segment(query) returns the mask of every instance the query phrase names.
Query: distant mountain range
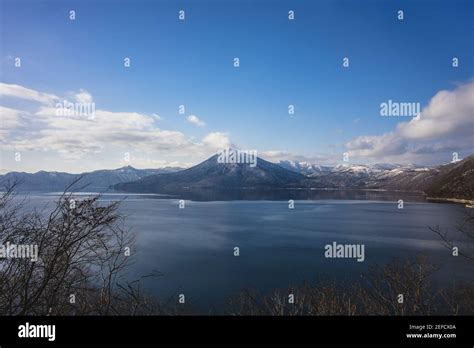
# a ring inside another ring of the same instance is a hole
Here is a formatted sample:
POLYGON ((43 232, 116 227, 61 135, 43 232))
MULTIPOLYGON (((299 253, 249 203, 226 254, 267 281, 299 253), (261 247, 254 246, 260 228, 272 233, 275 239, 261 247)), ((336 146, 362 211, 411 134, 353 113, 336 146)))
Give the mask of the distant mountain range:
POLYGON ((452 198, 474 200, 474 154, 460 161, 434 167, 422 167, 413 165, 405 166, 390 164, 358 165, 341 165, 334 167, 328 167, 312 166, 306 163, 297 163, 289 161, 280 162, 281 165, 288 169, 303 173, 312 179, 312 187, 327 188, 346 188, 379 189, 423 192, 432 198, 452 198))
POLYGON ((108 190, 112 186, 118 183, 138 180, 151 175, 176 172, 182 169, 169 167, 160 169, 137 169, 130 166, 126 166, 121 168, 110 170, 100 170, 78 174, 73 174, 62 172, 54 172, 40 171, 36 173, 10 172, 4 175, 0 175, 0 184, 8 182, 18 182, 17 190, 22 191, 28 191, 32 192, 39 191, 62 191, 77 179, 82 178, 72 189, 82 191, 87 191, 102 192, 108 190))
POLYGON ((216 155, 207 160, 191 168, 174 173, 151 175, 136 181, 118 184, 112 187, 118 191, 135 192, 173 193, 194 189, 211 189, 215 190, 230 189, 264 189, 307 188, 358 189, 378 189, 423 192, 432 197, 443 198, 474 199, 474 155, 458 162, 431 168, 413 166, 403 166, 391 164, 360 165, 318 166, 303 162, 282 161, 277 165, 258 158, 256 167, 253 168, 247 164, 236 164, 218 163, 216 155))
POLYGON ((323 174, 334 173, 341 173, 346 172, 358 176, 368 174, 373 174, 398 169, 407 169, 420 168, 414 165, 408 166, 404 166, 388 163, 382 163, 366 165, 343 164, 335 166, 323 166, 312 164, 308 162, 298 162, 287 160, 278 163, 281 167, 301 173, 307 176, 315 177, 323 174))
POLYGON ((427 168, 420 168, 413 166, 402 166, 394 164, 382 163, 384 164, 363 165, 343 164, 332 167, 330 166, 318 166, 305 162, 281 161, 278 164, 289 170, 301 173, 310 178, 311 178, 311 187, 322 188, 369 188, 378 187, 381 181, 393 176, 396 176, 402 173, 413 170, 430 170, 427 168))
POLYGON ((430 168, 414 166, 402 166, 393 164, 355 165, 346 164, 333 167, 327 166, 319 166, 305 162, 282 161, 277 164, 258 158, 256 167, 240 163, 218 163, 216 155, 203 162, 190 168, 138 169, 129 166, 113 170, 102 170, 80 174, 73 174, 42 171, 34 174, 13 172, 0 176, 0 183, 7 181, 17 181, 22 184, 18 187, 22 191, 61 191, 77 178, 82 177, 77 187, 90 184, 82 190, 103 192, 109 190, 138 193, 179 193, 185 190, 200 190, 257 189, 261 190, 322 188, 339 189, 377 189, 425 192, 429 197, 474 200, 474 155, 457 162, 430 168))

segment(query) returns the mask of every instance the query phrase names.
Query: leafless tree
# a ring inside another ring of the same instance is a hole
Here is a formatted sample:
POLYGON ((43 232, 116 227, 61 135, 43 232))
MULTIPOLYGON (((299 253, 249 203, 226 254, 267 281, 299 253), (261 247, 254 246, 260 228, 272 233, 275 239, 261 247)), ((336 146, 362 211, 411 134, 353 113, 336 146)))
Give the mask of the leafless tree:
POLYGON ((435 289, 429 278, 439 269, 424 257, 418 257, 411 260, 401 260, 395 259, 384 266, 374 265, 358 280, 354 280, 349 283, 345 282, 333 282, 325 280, 317 282, 313 285, 309 284, 291 287, 285 290, 277 290, 268 295, 262 295, 256 291, 248 289, 231 298, 229 302, 228 314, 235 315, 341 315, 349 316, 356 315, 431 315, 442 314, 447 315, 474 314, 474 287, 466 286, 454 289, 435 289), (294 302, 290 301, 289 294, 294 296, 294 302))
MULTIPOLYGON (((440 239, 443 245, 451 251, 453 251, 453 248, 457 247, 459 255, 469 260, 474 261, 474 250, 470 247, 471 243, 465 243, 461 242, 457 245, 453 240, 454 236, 448 229, 442 229, 439 225, 434 227, 429 227, 429 229, 437 235, 440 239)), ((455 229, 458 236, 463 236, 468 241, 474 241, 474 209, 470 209, 465 211, 465 215, 456 225, 455 229)))
MULTIPOLYGON (((118 210, 119 202, 104 204, 100 201, 101 196, 97 195, 78 198, 69 190, 79 182, 75 181, 64 191, 51 211, 28 209, 26 201, 15 196, 15 184, 8 184, 0 197, 0 245, 25 245, 38 246, 39 255, 37 262, 32 262, 31 258, 0 258, 0 315, 92 315, 153 314, 163 309, 158 303, 146 296, 141 287, 140 280, 127 281, 124 271, 133 261, 135 242, 134 234, 125 228, 124 221, 118 210)), ((152 274, 145 277, 158 275, 152 274)))

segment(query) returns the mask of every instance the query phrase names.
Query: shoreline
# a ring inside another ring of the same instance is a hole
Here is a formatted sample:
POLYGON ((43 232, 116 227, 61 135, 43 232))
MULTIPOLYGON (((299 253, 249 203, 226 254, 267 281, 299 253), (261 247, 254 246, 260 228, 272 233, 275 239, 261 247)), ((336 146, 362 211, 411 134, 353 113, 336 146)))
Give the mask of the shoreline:
POLYGON ((465 207, 471 206, 473 206, 468 208, 473 208, 474 206, 474 200, 465 199, 453 198, 432 197, 431 197, 426 197, 427 202, 428 201, 437 202, 448 202, 455 203, 464 204, 467 206, 465 207))

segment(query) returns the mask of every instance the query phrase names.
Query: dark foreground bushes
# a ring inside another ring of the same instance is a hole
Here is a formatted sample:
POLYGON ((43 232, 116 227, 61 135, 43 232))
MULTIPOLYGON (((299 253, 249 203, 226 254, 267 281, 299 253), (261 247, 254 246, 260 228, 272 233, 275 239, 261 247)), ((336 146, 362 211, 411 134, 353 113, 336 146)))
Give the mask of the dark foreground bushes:
POLYGON ((361 277, 360 281, 346 283, 323 280, 312 285, 308 284, 276 291, 269 295, 262 295, 253 290, 246 290, 230 299, 228 314, 237 315, 474 315, 474 284, 458 284, 446 289, 436 289, 430 279, 437 269, 424 258, 420 257, 413 260, 395 260, 384 266, 373 265, 366 274, 361 277))
POLYGON ((441 243, 449 253, 455 253, 472 267, 472 275, 470 282, 454 283, 446 288, 436 287, 432 282, 433 276, 439 269, 426 258, 420 257, 409 260, 396 259, 384 266, 374 265, 356 281, 348 283, 323 281, 273 292, 269 295, 263 295, 253 290, 246 290, 230 299, 228 313, 236 315, 474 315, 474 251, 472 247, 474 240, 474 209, 466 209, 464 218, 455 223, 454 236, 452 231, 442 229, 438 226, 428 228, 439 237, 441 243), (294 303, 290 303, 290 295, 293 295, 294 303), (453 239, 466 241, 460 244, 453 239))

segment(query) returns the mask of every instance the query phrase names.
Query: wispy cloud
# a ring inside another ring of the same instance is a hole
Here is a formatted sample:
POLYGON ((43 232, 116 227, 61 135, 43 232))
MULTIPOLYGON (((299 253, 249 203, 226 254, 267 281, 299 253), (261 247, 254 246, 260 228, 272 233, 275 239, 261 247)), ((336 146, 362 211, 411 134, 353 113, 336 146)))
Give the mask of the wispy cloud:
POLYGON ((59 97, 52 94, 44 93, 33 90, 19 85, 0 83, 0 96, 4 97, 8 97, 24 99, 41 103, 46 105, 51 104, 59 100, 59 97))
POLYGON ((83 103, 89 103, 93 102, 93 100, 92 96, 88 91, 81 89, 80 89, 78 93, 74 93, 73 96, 73 97, 76 102, 83 103))
POLYGON ((205 123, 199 119, 196 115, 190 115, 187 117, 187 121, 190 123, 195 125, 199 127, 204 127, 205 125, 205 123))

